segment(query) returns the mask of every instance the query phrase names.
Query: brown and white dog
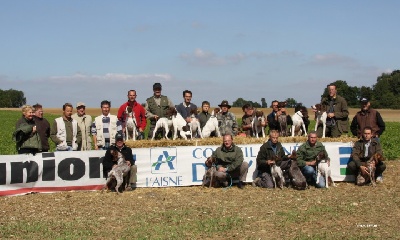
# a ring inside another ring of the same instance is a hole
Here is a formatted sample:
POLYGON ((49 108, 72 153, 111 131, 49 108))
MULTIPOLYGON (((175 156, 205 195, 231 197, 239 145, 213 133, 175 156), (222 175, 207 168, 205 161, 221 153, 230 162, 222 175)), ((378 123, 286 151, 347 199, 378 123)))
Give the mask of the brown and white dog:
POLYGON ((197 113, 198 115, 197 109, 192 109, 190 113, 191 113, 190 117, 191 119, 190 123, 187 124, 191 127, 192 132, 192 136, 196 137, 197 134, 197 137, 203 138, 202 135, 200 125, 200 123, 196 117, 197 113))
POLYGON ((202 134, 203 138, 211 137, 210 136, 213 131, 217 132, 216 133, 216 136, 219 137, 221 136, 218 125, 218 121, 216 115, 220 110, 220 108, 215 108, 212 112, 210 117, 207 121, 205 125, 202 130, 202 134))
POLYGON ((183 139, 187 140, 187 135, 191 137, 189 138, 192 138, 192 132, 190 126, 187 126, 187 122, 186 121, 179 112, 175 111, 177 110, 175 108, 172 112, 172 125, 174 130, 173 135, 173 140, 176 140, 178 136, 178 130, 180 135, 183 139))
POLYGON ((282 111, 281 115, 278 116, 279 128, 279 136, 285 137, 288 136, 287 131, 287 117, 285 109, 287 103, 285 102, 278 102, 278 111, 282 111))
POLYGON ((376 175, 375 177, 376 166, 380 163, 378 162, 384 161, 384 160, 383 156, 379 153, 375 153, 367 162, 368 174, 369 179, 372 186, 376 186, 376 175))
POLYGON ((137 124, 134 112, 131 106, 127 106, 125 110, 126 117, 125 122, 125 140, 130 140, 130 139, 135 141, 137 137, 138 134, 137 129, 137 124))
POLYGON ((251 124, 252 126, 253 137, 259 138, 259 134, 261 133, 263 138, 265 138, 265 131, 264 127, 266 124, 266 119, 264 113, 260 110, 255 110, 255 115, 253 119, 251 124))
POLYGON ((218 185, 216 179, 214 179, 214 174, 217 170, 216 169, 216 165, 217 159, 213 157, 208 157, 205 163, 208 168, 205 173, 203 177, 202 187, 203 185, 203 188, 208 181, 209 181, 209 186, 207 187, 215 187, 218 185))
POLYGON ((271 176, 274 184, 274 188, 276 188, 278 186, 277 184, 277 180, 279 181, 279 188, 282 189, 283 189, 283 185, 285 180, 284 181, 283 173, 281 167, 276 165, 276 162, 277 158, 274 158, 274 162, 271 167, 271 176))
POLYGON ((326 110, 327 110, 325 106, 321 104, 314 104, 316 105, 312 106, 311 107, 315 113, 316 124, 315 125, 315 131, 317 131, 318 125, 322 123, 323 127, 322 136, 322 138, 325 138, 326 125, 327 115, 326 110))
MULTIPOLYGON (((103 189, 105 189, 109 190, 109 186, 112 180, 115 179, 117 183, 115 187, 116 192, 120 194, 119 189, 120 187, 123 183, 124 179, 124 175, 128 178, 129 176, 130 167, 126 162, 125 158, 124 157, 120 152, 116 151, 112 151, 113 160, 118 163, 117 164, 116 166, 112 168, 108 174, 108 179, 103 189)), ((126 188, 128 184, 128 180, 127 178, 126 180, 126 184, 125 188, 126 188)))
POLYGON ((326 156, 324 152, 325 151, 320 151, 317 155, 316 160, 317 166, 316 164, 317 177, 316 182, 318 185, 320 176, 323 176, 325 179, 325 187, 328 188, 329 188, 329 183, 331 183, 332 187, 336 187, 331 175, 331 170, 329 162, 330 161, 326 156))

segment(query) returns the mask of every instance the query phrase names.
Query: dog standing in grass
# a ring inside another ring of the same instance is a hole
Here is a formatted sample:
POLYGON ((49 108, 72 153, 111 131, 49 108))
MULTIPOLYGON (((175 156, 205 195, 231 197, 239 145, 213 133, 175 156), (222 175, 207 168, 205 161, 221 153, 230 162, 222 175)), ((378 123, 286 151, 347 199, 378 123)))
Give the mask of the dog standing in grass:
POLYGON ((107 150, 104 158, 103 159, 103 171, 104 177, 110 176, 107 184, 109 189, 113 189, 115 186, 117 192, 121 192, 125 189, 127 190, 136 188, 136 184, 137 178, 136 179, 137 167, 135 164, 135 160, 132 153, 132 149, 125 145, 124 140, 122 133, 117 133, 115 137, 116 141, 115 145, 111 145, 109 149, 107 150), (122 176, 126 176, 125 184, 122 183, 121 178, 121 172, 122 176))

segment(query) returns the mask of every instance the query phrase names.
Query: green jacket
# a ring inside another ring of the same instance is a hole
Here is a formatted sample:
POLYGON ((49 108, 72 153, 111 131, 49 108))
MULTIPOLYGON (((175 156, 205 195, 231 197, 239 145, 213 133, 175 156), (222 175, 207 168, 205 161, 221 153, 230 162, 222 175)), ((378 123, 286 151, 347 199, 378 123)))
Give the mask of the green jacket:
POLYGON ((232 171, 237 168, 243 163, 244 159, 242 149, 237 146, 233 144, 232 143, 232 147, 230 149, 226 149, 225 146, 218 147, 212 154, 212 157, 215 157, 217 160, 217 166, 222 166, 226 168, 228 172, 232 171))
MULTIPOLYGON (((154 96, 150 97, 151 98, 146 99, 146 101, 148 105, 148 110, 152 115, 156 115, 160 117, 166 117, 166 113, 170 106, 169 105, 169 101, 167 97, 162 95, 160 97, 160 105, 157 105, 156 101, 154 100, 154 96)), ((153 124, 153 126, 156 122, 154 118, 150 116, 148 116, 150 119, 151 124, 153 124)))
MULTIPOLYGON (((333 111, 335 115, 334 119, 335 118, 338 129, 340 133, 347 133, 349 128, 349 121, 348 114, 349 116, 348 108, 346 100, 342 97, 338 95, 335 96, 337 97, 333 99, 333 111)), ((327 112, 329 112, 331 99, 332 98, 328 97, 327 98, 323 98, 321 102, 322 105, 326 106, 327 112)))
POLYGON ((276 163, 279 167, 281 163, 285 156, 285 152, 280 142, 279 141, 276 145, 276 154, 274 151, 271 145, 271 141, 269 140, 266 142, 261 146, 256 158, 257 164, 257 170, 262 173, 262 172, 266 172, 270 173, 270 167, 267 163, 267 160, 273 160, 276 156, 276 163))
POLYGON ((16 125, 16 128, 13 134, 13 139, 16 143, 16 146, 17 150, 24 148, 37 149, 40 151, 42 150, 42 146, 41 142, 40 137, 36 131, 34 134, 32 132, 35 125, 35 121, 28 121, 25 117, 21 117, 23 118, 19 119, 16 125))
POLYGON ((352 159, 355 163, 357 168, 361 167, 361 162, 365 162, 369 160, 372 156, 373 154, 378 153, 383 154, 382 148, 379 142, 378 143, 375 139, 371 139, 371 141, 370 145, 368 149, 368 154, 366 158, 365 155, 365 144, 363 139, 362 139, 354 143, 354 145, 352 151, 352 159))
POLYGON ((306 164, 306 162, 310 162, 315 160, 317 156, 317 155, 320 151, 324 151, 325 152, 325 156, 328 157, 328 153, 327 153, 324 145, 320 142, 316 142, 315 146, 313 147, 310 146, 309 141, 307 141, 307 142, 303 144, 298 148, 297 153, 297 162, 299 167, 304 167, 306 164))

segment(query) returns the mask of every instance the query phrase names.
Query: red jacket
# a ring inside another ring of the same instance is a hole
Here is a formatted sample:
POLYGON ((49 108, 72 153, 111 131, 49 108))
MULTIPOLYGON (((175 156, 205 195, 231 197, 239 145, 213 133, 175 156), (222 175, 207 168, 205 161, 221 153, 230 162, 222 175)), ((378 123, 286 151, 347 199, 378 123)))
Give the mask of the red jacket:
POLYGON ((125 122, 126 114, 125 112, 128 105, 132 106, 132 108, 134 112, 137 124, 137 127, 142 129, 144 131, 146 127, 147 122, 145 114, 145 109, 137 102, 136 101, 132 103, 128 101, 120 106, 117 116, 120 121, 121 121, 124 126, 125 122))

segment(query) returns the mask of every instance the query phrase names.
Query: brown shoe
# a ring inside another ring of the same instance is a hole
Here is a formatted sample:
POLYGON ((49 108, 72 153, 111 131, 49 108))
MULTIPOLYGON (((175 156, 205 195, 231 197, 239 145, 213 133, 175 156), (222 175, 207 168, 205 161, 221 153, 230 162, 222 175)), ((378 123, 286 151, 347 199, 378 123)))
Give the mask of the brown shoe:
POLYGON ((258 178, 254 179, 253 183, 252 181, 252 186, 255 187, 259 186, 258 185, 258 182, 262 179, 260 177, 256 177, 258 178))

